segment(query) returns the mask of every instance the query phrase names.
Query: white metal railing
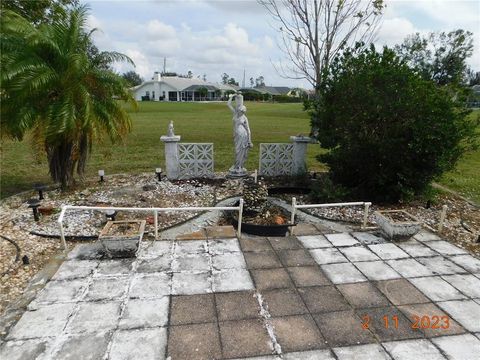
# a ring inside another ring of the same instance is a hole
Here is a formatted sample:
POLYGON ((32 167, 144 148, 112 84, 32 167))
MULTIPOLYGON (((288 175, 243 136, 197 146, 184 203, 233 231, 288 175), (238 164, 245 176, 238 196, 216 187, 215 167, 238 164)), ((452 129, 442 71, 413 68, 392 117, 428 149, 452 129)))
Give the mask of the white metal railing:
MULTIPOLYGON (((294 224, 295 218, 296 209, 315 208, 337 207, 354 206, 364 206, 364 211, 363 220, 361 228, 363 229, 366 228, 368 217, 369 207, 373 204, 370 202, 355 202, 335 203, 315 204, 311 204, 297 205, 295 196, 292 199, 291 224, 294 224)), ((293 234, 293 226, 291 229, 291 234, 293 234)))
POLYGON ((63 205, 58 221, 60 228, 60 235, 63 248, 66 249, 66 244, 63 225, 63 222, 66 211, 74 209, 79 210, 91 210, 104 211, 108 210, 119 211, 148 212, 153 212, 154 220, 154 227, 155 239, 158 239, 158 212, 179 211, 207 211, 218 210, 222 211, 226 210, 231 211, 238 211, 238 221, 237 234, 240 239, 241 235, 241 229, 243 210, 243 199, 240 199, 238 206, 222 207, 185 207, 163 208, 152 208, 154 207, 146 208, 122 207, 105 207, 81 206, 63 205))

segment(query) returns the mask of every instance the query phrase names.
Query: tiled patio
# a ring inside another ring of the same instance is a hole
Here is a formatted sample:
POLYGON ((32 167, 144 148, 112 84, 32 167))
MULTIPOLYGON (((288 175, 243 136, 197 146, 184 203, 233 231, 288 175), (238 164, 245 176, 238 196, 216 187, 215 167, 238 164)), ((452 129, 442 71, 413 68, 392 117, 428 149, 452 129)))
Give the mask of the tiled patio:
POLYGON ((480 261, 463 250, 429 233, 421 233, 406 242, 392 245, 370 233, 321 234, 312 226, 305 226, 298 231, 301 235, 284 238, 268 238, 244 236, 241 240, 226 237, 234 233, 225 229, 195 235, 202 240, 181 240, 144 242, 136 260, 96 260, 92 249, 82 245, 73 250, 52 279, 29 306, 28 310, 10 331, 0 349, 0 359, 190 359, 356 359, 478 359, 480 352, 480 261), (432 322, 427 328, 412 329, 414 316, 424 317, 432 322), (439 325, 446 325, 448 316, 449 328, 431 329, 435 316, 440 318, 439 325), (388 316, 389 326, 385 326, 384 316, 388 316))

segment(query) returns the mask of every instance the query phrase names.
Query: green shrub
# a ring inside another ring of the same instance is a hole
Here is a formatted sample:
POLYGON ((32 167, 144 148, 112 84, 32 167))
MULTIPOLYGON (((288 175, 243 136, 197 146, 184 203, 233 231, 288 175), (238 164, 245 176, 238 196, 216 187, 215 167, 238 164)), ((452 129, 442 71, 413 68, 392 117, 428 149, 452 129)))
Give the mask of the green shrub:
POLYGON ((458 159, 473 142, 475 125, 465 117, 468 112, 460 107, 458 101, 443 89, 435 85, 432 81, 423 79, 398 58, 392 50, 385 48, 380 54, 373 46, 368 49, 357 48, 346 52, 334 61, 328 78, 322 87, 320 97, 310 109, 312 120, 312 127, 318 129, 317 137, 322 147, 329 149, 321 158, 330 168, 332 180, 348 189, 357 197, 379 201, 396 201, 409 198, 423 192, 432 180, 453 167, 458 159))

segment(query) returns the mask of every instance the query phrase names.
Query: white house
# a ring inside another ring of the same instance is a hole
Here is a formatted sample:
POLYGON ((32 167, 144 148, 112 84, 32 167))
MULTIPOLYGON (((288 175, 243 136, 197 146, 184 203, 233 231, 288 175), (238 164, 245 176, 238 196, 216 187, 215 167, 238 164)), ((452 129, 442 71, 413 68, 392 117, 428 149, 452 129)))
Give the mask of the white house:
POLYGON ((152 79, 130 89, 137 101, 145 100, 156 101, 189 101, 212 100, 218 100, 225 96, 225 92, 238 90, 238 87, 230 85, 210 83, 197 78, 190 78, 174 76, 162 76, 159 72, 155 72, 152 79))

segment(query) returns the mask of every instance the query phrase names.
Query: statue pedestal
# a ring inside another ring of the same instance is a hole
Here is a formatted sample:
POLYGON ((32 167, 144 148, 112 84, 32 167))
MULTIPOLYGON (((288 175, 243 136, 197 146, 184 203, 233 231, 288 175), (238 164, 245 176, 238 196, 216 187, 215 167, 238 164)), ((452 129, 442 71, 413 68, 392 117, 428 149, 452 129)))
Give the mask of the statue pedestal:
POLYGON ((307 144, 312 143, 312 138, 305 136, 291 136, 290 139, 293 143, 294 147, 293 152, 293 174, 300 175, 306 173, 307 169, 305 160, 307 148, 307 144))
POLYGON ((172 136, 161 136, 160 140, 165 143, 165 158, 167 178, 170 180, 178 179, 179 175, 178 154, 178 141, 179 143, 182 136, 174 135, 172 136))
POLYGON ((232 178, 242 178, 248 176, 248 174, 245 168, 239 170, 231 168, 230 168, 228 173, 227 176, 227 177, 232 178))

